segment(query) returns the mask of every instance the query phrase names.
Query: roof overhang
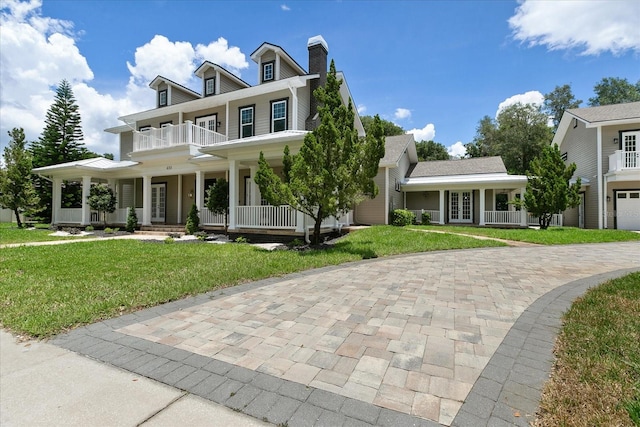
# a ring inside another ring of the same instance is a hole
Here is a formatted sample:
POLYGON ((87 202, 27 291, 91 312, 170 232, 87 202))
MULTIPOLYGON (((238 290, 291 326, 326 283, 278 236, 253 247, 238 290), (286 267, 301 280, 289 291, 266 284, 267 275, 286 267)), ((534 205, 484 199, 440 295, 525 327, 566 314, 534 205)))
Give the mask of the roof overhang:
POLYGON ((281 156, 285 145, 295 142, 302 142, 306 134, 311 133, 307 131, 286 130, 281 132, 259 135, 253 137, 233 140, 205 147, 200 148, 200 152, 204 154, 210 154, 222 158, 231 158, 242 157, 248 154, 257 159, 257 153, 268 149, 273 150, 277 150, 278 155, 281 156))
POLYGON ((480 174, 460 175, 408 178, 402 185, 402 190, 407 192, 443 189, 470 189, 483 188, 487 189, 494 188, 521 188, 526 186, 528 180, 526 175, 511 175, 504 173, 496 173, 494 174, 480 174))
POLYGON ((101 174, 124 170, 138 165, 138 162, 130 161, 114 161, 101 157, 96 158, 47 166, 33 169, 33 173, 46 176, 58 176, 62 177, 69 176, 79 176, 89 174, 101 174))

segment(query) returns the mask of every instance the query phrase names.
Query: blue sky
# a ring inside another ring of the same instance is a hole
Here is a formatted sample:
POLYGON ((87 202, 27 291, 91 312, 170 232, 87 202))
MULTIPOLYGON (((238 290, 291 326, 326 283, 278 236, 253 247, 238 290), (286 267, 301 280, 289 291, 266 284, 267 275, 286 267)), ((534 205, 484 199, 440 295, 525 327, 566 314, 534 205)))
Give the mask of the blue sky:
POLYGON ((0 43, 2 92, 0 98, 0 146, 8 143, 7 131, 14 127, 24 127, 29 140, 37 139, 44 126, 44 114, 53 101, 55 85, 64 78, 70 81, 81 110, 86 145, 96 152, 117 152, 116 138, 102 129, 120 124, 118 116, 154 107, 155 96, 147 84, 158 74, 197 89, 194 71, 204 59, 223 65, 251 84, 256 84, 257 70, 249 55, 264 41, 279 45, 307 69, 307 38, 321 34, 329 45, 329 56, 343 72, 361 114, 378 115, 416 133, 416 139, 432 139, 451 148, 452 154, 461 154, 461 145, 472 141, 478 121, 485 115, 494 116, 500 106, 515 102, 540 102, 542 95, 558 85, 569 83, 585 107, 596 83, 604 77, 623 77, 634 83, 640 79, 640 2, 635 0, 579 1, 248 1, 126 1, 0 0, 0 43))

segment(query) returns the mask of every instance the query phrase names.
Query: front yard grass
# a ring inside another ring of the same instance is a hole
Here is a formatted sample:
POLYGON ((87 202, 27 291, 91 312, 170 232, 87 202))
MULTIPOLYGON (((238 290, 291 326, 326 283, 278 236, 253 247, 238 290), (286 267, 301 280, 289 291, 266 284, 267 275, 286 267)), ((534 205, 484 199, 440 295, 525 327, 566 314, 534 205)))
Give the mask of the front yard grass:
POLYGON ((247 244, 230 244, 178 243, 172 244, 152 243, 130 240, 111 240, 52 246, 24 246, 0 250, 0 324, 16 332, 37 337, 46 337, 78 325, 91 323, 142 308, 241 283, 313 268, 390 255, 438 250, 499 246, 504 244, 493 241, 484 241, 457 235, 422 233, 391 226, 377 226, 351 233, 329 249, 301 251, 266 251, 247 244))
POLYGON ((550 227, 546 230, 532 229, 509 229, 489 228, 462 226, 410 226, 410 228, 485 236, 495 238, 533 243, 545 245, 574 244, 629 241, 636 240, 640 240, 640 233, 636 233, 631 231, 606 229, 601 230, 591 229, 583 229, 572 227, 550 227))
POLYGON ((613 280, 590 290, 576 301, 564 317, 564 325, 556 343, 555 351, 557 359, 550 379, 545 386, 542 397, 537 426, 640 426, 640 273, 634 273, 624 277, 613 280))
POLYGON ((54 232, 48 229, 48 225, 43 225, 39 224, 35 227, 33 227, 18 229, 16 223, 0 223, 0 245, 9 244, 17 244, 31 242, 35 242, 59 240, 81 239, 87 236, 70 236, 66 237, 54 236, 49 236, 54 232))

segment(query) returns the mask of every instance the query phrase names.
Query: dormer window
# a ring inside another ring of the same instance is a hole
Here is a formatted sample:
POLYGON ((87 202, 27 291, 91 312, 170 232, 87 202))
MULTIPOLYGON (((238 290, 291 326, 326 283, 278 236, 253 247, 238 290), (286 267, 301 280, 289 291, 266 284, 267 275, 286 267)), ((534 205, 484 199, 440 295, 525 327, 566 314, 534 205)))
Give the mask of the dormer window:
POLYGON ((168 105, 167 92, 166 88, 165 90, 158 91, 158 103, 159 107, 163 107, 168 105))
POLYGON ((209 79, 205 79, 205 96, 210 96, 215 94, 215 78, 207 78, 209 79))
POLYGON ((270 81, 274 80, 274 61, 270 61, 263 64, 262 68, 263 68, 262 78, 263 82, 270 81))

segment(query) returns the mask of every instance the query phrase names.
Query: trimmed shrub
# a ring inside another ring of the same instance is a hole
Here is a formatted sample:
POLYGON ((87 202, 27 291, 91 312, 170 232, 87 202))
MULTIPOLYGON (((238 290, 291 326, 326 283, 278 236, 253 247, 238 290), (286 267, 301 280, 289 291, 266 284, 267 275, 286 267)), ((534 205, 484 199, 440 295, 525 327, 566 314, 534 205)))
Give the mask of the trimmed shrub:
POLYGON ((188 215, 186 223, 185 228, 186 234, 190 235, 196 233, 199 229, 199 225, 200 221, 199 219, 197 206, 193 203, 188 215))
POLYGON ((94 227, 91 225, 89 225, 85 227, 85 231, 88 232, 94 231, 94 227))
POLYGON ((171 244, 175 242, 174 238, 171 237, 167 237, 162 241, 166 244, 171 244))
POLYGON ((421 219, 421 224, 424 225, 430 225, 431 221, 431 217, 430 213, 426 212, 422 212, 421 219))
POLYGON ((392 225, 397 226, 402 226, 411 225, 415 219, 415 214, 407 210, 401 209, 396 209, 392 211, 391 220, 392 225))
POLYGON ((104 228, 104 233, 107 234, 113 234, 114 232, 115 231, 111 228, 108 227, 104 228))
POLYGON ((138 221, 137 215, 134 207, 132 205, 130 208, 129 206, 126 222, 125 230, 130 233, 134 233, 136 229, 138 221))

